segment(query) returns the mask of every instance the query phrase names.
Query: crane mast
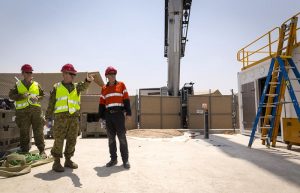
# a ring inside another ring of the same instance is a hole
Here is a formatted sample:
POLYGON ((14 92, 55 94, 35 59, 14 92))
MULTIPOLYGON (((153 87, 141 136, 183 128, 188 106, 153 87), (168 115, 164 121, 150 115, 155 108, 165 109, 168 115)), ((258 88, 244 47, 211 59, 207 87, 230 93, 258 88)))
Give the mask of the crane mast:
POLYGON ((180 72, 180 61, 181 57, 184 57, 185 51, 185 47, 187 39, 188 25, 189 24, 190 12, 192 0, 165 0, 165 32, 164 51, 164 55, 167 59, 168 63, 168 81, 167 86, 169 95, 174 96, 179 96, 180 72))

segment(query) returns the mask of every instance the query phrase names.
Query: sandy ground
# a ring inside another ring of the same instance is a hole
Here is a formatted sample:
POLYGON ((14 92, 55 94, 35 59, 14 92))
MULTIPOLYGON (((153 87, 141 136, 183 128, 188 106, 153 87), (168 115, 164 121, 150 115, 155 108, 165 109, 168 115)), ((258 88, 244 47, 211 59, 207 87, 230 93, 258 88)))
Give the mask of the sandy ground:
MULTIPOLYGON (((0 180, 1 193, 11 193, 20 192, 24 193, 77 192, 98 192, 155 193, 162 192, 211 193, 250 193, 254 192, 267 193, 300 193, 300 148, 295 146, 292 151, 288 151, 285 144, 277 143, 278 147, 269 149, 261 145, 259 140, 255 141, 252 150, 247 147, 249 137, 241 135, 226 135, 220 134, 210 135, 210 139, 203 139, 203 135, 194 132, 171 138, 146 138, 128 136, 131 170, 123 169, 120 157, 118 165, 107 169, 104 164, 109 160, 108 147, 108 142, 106 138, 100 138, 78 139, 74 160, 79 164, 79 168, 75 170, 69 169, 62 173, 57 173, 51 170, 52 163, 33 168, 31 173, 21 176, 0 180)), ((54 140, 47 140, 47 148, 52 146, 54 140)))
POLYGON ((182 136, 183 134, 183 132, 178 131, 175 129, 134 129, 136 130, 131 130, 127 131, 127 135, 130 136, 134 137, 151 138, 170 138, 178 136, 182 136))

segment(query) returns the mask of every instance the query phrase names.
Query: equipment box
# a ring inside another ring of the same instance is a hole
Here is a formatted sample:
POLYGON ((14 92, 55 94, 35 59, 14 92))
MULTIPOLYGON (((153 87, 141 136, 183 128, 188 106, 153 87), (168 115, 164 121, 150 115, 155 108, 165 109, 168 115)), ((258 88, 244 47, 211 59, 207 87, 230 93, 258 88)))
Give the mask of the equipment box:
POLYGON ((16 126, 15 121, 15 111, 11 110, 6 110, 0 109, 0 129, 2 129, 6 127, 14 127, 16 126))
POLYGON ((17 126, 15 122, 15 111, 11 110, 6 110, 0 109, 0 140, 4 139, 7 140, 15 139, 20 137, 20 130, 17 126))
POLYGON ((20 129, 17 127, 7 127, 3 128, 0 128, 0 139, 6 139, 19 138, 20 136, 20 129))
POLYGON ((82 134, 82 138, 88 137, 89 136, 98 137, 104 135, 106 135, 105 125, 101 124, 99 121, 98 114, 96 113, 83 113, 82 115, 81 113, 80 125, 82 134))
POLYGON ((101 129, 101 124, 98 122, 87 122, 87 131, 88 133, 93 132, 97 132, 102 133, 100 132, 104 132, 106 131, 101 129))
POLYGON ((283 134, 284 142, 288 145, 287 148, 288 149, 290 150, 293 144, 294 145, 300 145, 300 123, 297 118, 283 118, 283 134))
POLYGON ((0 139, 0 152, 5 152, 10 149, 17 148, 20 144, 20 139, 18 138, 12 138, 10 139, 0 139))

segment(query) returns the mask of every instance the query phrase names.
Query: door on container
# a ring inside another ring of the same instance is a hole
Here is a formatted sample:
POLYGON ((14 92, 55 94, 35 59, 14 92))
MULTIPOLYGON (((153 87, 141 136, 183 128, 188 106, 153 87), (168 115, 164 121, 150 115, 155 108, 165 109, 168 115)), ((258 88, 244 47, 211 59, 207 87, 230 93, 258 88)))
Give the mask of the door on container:
POLYGON ((244 131, 251 131, 255 117, 256 113, 255 100, 255 93, 254 82, 250 82, 242 85, 242 93, 241 91, 242 97, 242 104, 243 118, 242 116, 243 121, 244 131))

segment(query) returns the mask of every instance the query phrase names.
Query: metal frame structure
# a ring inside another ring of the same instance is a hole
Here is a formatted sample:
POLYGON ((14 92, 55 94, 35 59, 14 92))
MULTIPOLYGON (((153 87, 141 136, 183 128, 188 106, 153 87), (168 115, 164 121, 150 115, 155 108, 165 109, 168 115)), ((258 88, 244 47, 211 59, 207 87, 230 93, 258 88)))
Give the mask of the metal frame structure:
POLYGON ((189 22, 191 7, 192 0, 165 0, 165 27, 164 50, 164 57, 168 57, 168 86, 167 84, 169 95, 174 96, 179 96, 180 72, 180 61, 181 57, 184 57, 185 53, 185 48, 187 40, 187 37, 189 22))

